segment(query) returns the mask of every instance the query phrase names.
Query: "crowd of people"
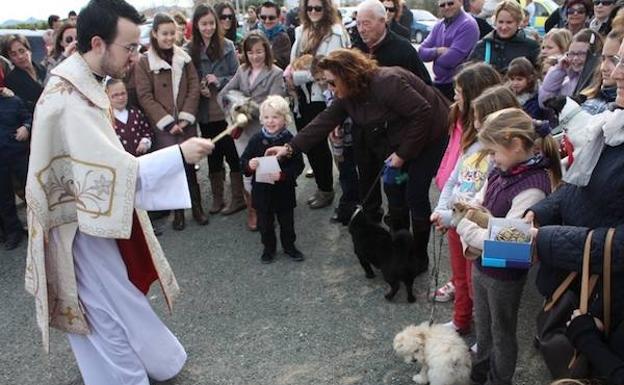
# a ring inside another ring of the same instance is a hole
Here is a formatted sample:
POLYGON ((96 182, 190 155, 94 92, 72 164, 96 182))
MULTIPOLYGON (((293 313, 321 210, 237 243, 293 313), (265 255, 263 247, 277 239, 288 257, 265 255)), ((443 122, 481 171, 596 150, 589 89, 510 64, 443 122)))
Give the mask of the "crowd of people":
MULTIPOLYGON (((616 228, 613 248, 611 314, 603 314, 601 294, 596 294, 587 314, 572 313, 565 333, 576 349, 590 360, 593 376, 613 385, 624 384, 624 206, 619 198, 624 190, 623 163, 624 55, 624 2, 611 0, 567 0, 548 20, 543 38, 528 26, 536 15, 530 1, 524 9, 516 0, 500 0, 489 18, 482 15, 483 1, 439 0, 440 19, 418 49, 410 43, 411 12, 401 0, 365 0, 358 5, 353 28, 345 28, 332 0, 304 0, 292 11, 270 1, 248 8, 241 27, 232 3, 197 4, 191 16, 160 13, 152 18, 149 45, 142 47, 129 28, 125 43, 116 43, 122 27, 104 43, 117 46, 129 57, 127 68, 89 67, 107 96, 114 130, 125 151, 140 160, 180 145, 184 160, 196 159, 185 154, 190 137, 214 138, 228 127, 227 96, 236 90, 259 107, 242 129, 215 142, 207 161, 211 195, 209 210, 202 209, 206 195, 197 180, 198 162, 185 161, 183 167, 194 221, 207 226, 211 215, 230 215, 245 210, 248 230, 259 231, 263 247, 259 260, 267 265, 276 258, 275 216, 279 222, 281 246, 292 261, 304 261, 304 254, 295 245, 296 180, 304 171, 303 152, 307 157, 317 190, 304 200, 311 210, 331 206, 335 199, 333 166, 337 166, 341 194, 330 221, 346 225, 359 204, 371 222, 383 222, 392 230, 411 229, 414 255, 422 273, 429 269, 428 247, 432 226, 447 233, 451 279, 433 293, 433 301, 453 303, 453 318, 447 325, 462 335, 476 331, 471 379, 474 384, 512 385, 518 351, 516 329, 520 300, 527 278, 527 269, 484 267, 479 260, 488 231, 475 223, 476 207, 458 222, 453 221, 453 205, 460 200, 485 209, 490 217, 523 219, 531 224, 538 272, 537 286, 544 298, 550 298, 567 271, 581 271, 585 238, 592 229, 592 273, 601 274, 606 230, 616 228), (580 133, 559 116, 570 104, 594 117, 580 133), (256 175, 264 155, 277 155, 281 171, 261 178, 256 175), (442 194, 432 210, 429 194, 432 179, 442 194), (432 75, 424 66, 432 61, 432 75), (552 135, 563 133, 560 143, 552 135), (385 210, 381 193, 388 197, 385 210)), ((23 200, 31 147, 28 143, 44 92, 66 91, 57 79, 79 64, 78 56, 97 53, 96 34, 74 13, 62 22, 54 15, 49 18, 50 31, 46 39, 48 57, 41 63, 33 62, 30 42, 20 34, 2 38, 0 69, 0 221, 5 249, 15 249, 23 239, 23 230, 15 204, 15 193, 23 200)), ((156 234, 164 230, 154 221, 171 215, 173 230, 185 229, 185 210, 149 206, 156 234)), ((141 21, 118 0, 91 0, 114 3, 131 14, 115 20, 141 21)), ((176 339, 172 349, 185 360, 176 339)), ((70 339, 75 352, 80 351, 80 342, 70 339)), ((86 369, 76 353, 84 377, 86 369)))

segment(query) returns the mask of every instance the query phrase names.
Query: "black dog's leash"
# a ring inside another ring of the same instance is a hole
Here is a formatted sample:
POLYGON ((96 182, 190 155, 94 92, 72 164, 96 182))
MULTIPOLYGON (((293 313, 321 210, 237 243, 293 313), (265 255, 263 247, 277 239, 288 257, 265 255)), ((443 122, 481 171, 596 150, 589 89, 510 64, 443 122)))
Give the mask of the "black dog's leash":
POLYGON ((368 200, 373 191, 381 177, 385 168, 385 163, 381 168, 363 199, 356 207, 356 209, 353 213, 351 217, 350 222, 355 218, 358 213, 363 210, 363 206, 368 200))
MULTIPOLYGON (((436 231, 435 226, 431 225, 431 232, 430 243, 432 246, 432 252, 433 266, 431 272, 430 281, 430 285, 433 281, 433 290, 436 290, 439 284, 440 263, 441 255, 442 255, 443 237, 441 233, 439 236, 439 240, 436 249, 436 244, 435 240, 436 236, 436 231)), ((433 324, 435 316, 436 302, 434 296, 431 296, 431 302, 432 302, 430 315, 429 322, 429 327, 433 324)), ((428 297, 431 292, 431 285, 427 292, 428 297)))

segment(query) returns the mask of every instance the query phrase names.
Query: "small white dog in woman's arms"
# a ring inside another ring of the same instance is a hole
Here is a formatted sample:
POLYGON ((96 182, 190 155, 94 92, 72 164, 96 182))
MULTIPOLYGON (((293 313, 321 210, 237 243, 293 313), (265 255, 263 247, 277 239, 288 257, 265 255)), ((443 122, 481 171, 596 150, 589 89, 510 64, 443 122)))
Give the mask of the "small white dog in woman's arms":
POLYGON ((421 366, 421 371, 412 378, 418 384, 443 385, 465 385, 470 383, 471 360, 468 347, 462 338, 451 328, 441 324, 434 324, 429 326, 428 322, 424 322, 417 326, 410 325, 395 336, 393 346, 396 353, 408 363, 420 362, 421 366))

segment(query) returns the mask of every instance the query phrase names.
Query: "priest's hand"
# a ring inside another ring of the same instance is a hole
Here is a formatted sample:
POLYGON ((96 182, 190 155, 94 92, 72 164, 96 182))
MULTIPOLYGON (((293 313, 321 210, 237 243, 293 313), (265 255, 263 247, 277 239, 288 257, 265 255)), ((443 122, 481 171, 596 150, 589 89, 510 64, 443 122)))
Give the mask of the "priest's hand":
POLYGON ((185 162, 191 164, 195 164, 208 155, 213 151, 214 147, 214 143, 210 140, 197 137, 188 139, 179 145, 184 158, 185 162))

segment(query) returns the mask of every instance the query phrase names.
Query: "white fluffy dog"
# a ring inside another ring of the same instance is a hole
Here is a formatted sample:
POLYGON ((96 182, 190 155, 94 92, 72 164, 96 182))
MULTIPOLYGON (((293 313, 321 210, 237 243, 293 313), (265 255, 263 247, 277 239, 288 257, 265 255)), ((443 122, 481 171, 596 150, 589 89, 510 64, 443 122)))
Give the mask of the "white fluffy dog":
POLYGON ((451 327, 440 324, 428 325, 428 322, 424 322, 417 326, 410 325, 395 336, 393 346, 396 353, 408 363, 419 362, 422 366, 421 371, 412 378, 418 384, 443 385, 465 385, 470 383, 469 379, 471 367, 471 361, 468 347, 464 341, 451 327))

